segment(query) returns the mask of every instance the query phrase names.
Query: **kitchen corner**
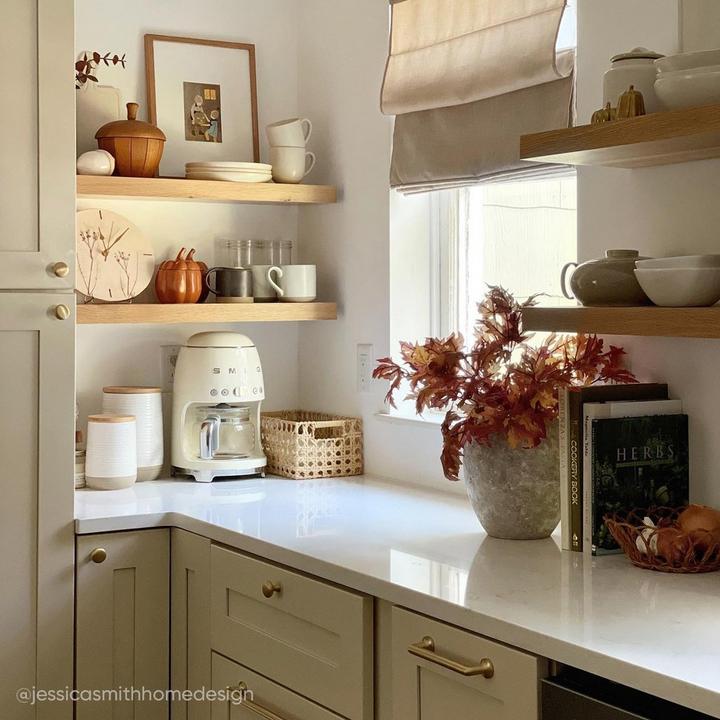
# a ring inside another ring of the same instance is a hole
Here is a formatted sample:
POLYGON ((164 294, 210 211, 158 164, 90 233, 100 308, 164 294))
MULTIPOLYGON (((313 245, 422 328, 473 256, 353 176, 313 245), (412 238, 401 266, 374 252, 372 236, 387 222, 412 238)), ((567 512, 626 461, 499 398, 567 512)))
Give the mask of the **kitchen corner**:
POLYGON ((714 660, 720 641, 720 626, 716 623, 720 581, 716 574, 692 576, 639 572, 623 556, 597 557, 560 551, 558 534, 544 541, 502 541, 484 535, 466 501, 447 494, 399 486, 364 476, 357 478, 296 481, 274 477, 209 484, 161 480, 137 484, 130 489, 100 493, 84 490, 76 492, 76 532, 80 535, 150 528, 177 528, 238 550, 406 608, 532 653, 549 658, 720 718, 720 673, 714 660))

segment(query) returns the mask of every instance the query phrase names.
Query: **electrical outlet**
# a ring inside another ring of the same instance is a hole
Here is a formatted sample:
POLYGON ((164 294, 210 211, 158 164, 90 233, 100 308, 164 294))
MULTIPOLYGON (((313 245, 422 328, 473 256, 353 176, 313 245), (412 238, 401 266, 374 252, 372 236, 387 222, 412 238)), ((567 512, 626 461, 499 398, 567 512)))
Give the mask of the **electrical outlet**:
POLYGON ((361 393, 366 393, 370 392, 370 387, 372 379, 372 373, 374 352, 373 345, 369 344, 357 344, 357 390, 361 393))
POLYGON ((180 348, 178 345, 162 345, 161 349, 162 373, 161 371, 162 385, 163 392, 171 392, 173 388, 176 364, 180 348))

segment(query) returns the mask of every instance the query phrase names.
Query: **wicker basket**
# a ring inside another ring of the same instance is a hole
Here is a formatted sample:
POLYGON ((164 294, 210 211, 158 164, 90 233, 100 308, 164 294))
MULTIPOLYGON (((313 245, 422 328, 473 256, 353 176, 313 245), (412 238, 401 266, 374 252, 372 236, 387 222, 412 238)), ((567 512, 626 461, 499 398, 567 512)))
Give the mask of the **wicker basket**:
POLYGON ((607 514, 604 519, 611 534, 634 565, 642 568, 671 573, 702 573, 720 570, 720 544, 709 532, 700 531, 690 534, 680 532, 680 545, 674 556, 667 558, 653 551, 654 546, 653 537, 664 528, 678 528, 677 517, 685 508, 658 507, 648 510, 636 509, 628 513, 607 514), (644 516, 649 516, 657 527, 649 532, 643 521, 644 516))
POLYGON ((363 474, 363 444, 362 423, 361 419, 319 413, 295 410, 261 413, 261 423, 263 446, 268 462, 268 471, 281 476, 298 479, 352 476, 363 474))

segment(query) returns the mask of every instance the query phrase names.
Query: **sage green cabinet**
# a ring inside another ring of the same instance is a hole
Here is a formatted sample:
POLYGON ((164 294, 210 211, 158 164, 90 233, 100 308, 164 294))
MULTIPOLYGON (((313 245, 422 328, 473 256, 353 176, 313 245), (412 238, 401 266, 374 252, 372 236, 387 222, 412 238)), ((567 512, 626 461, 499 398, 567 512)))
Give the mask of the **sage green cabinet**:
MULTIPOLYGON (((211 687, 210 612, 210 556, 211 540, 173 527, 171 535, 171 688, 175 691, 195 691, 211 687)), ((172 720, 210 720, 210 702, 199 699, 185 700, 179 696, 172 700, 172 720)))
POLYGON ((70 295, 35 293, 0 293, 0 455, 2 459, 2 501, 0 505, 0 544, 3 554, 2 573, 4 588, 0 596, 0 716, 12 720, 72 720, 72 703, 48 702, 35 705, 21 704, 15 699, 18 688, 52 689, 73 686, 73 560, 74 556, 73 509, 74 389, 74 298, 70 295), (58 305, 66 305, 69 319, 59 320, 54 313, 58 305))
POLYGON ((5 6, 0 27, 0 66, 4 69, 2 87, 6 114, 0 167, 0 289, 72 289, 74 285, 75 202, 75 90, 71 73, 75 58, 74 39, 74 0, 14 0, 5 6))
POLYGON ((545 662, 532 655, 398 607, 393 607, 391 613, 392 631, 389 664, 392 680, 392 720, 447 720, 453 718, 480 720, 539 720, 539 685, 545 662))
MULTIPOLYGON (((166 691, 169 683, 169 529, 152 529, 147 530, 79 536, 76 543, 76 686, 78 690, 98 690, 116 688, 128 688, 166 691)), ((137 695, 129 701, 114 698, 97 702, 78 702, 76 720, 168 720, 168 702, 149 698, 145 701, 137 695)))

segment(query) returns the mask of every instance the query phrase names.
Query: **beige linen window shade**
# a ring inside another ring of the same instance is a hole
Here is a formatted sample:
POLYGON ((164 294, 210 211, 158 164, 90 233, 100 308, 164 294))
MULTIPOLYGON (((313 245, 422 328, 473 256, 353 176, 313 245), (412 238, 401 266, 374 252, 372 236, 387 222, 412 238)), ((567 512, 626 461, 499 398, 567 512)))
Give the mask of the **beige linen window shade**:
POLYGON ((383 113, 396 115, 390 185, 408 192, 471 183, 516 171, 526 175, 537 170, 519 160, 519 135, 569 125, 572 115, 574 50, 556 53, 556 38, 566 2, 562 0, 391 0, 392 18, 390 49, 382 91, 381 105, 383 113))

